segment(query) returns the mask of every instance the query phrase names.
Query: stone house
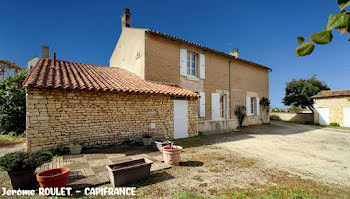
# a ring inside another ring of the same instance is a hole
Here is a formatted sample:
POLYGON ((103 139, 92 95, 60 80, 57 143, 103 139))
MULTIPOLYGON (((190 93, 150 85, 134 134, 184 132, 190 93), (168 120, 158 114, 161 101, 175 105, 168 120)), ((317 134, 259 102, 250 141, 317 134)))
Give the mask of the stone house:
POLYGON ((315 112, 314 113, 314 119, 315 123, 319 123, 321 125, 328 125, 331 123, 337 123, 345 127, 350 127, 350 90, 334 90, 332 91, 322 91, 316 95, 312 97, 314 101, 315 112))
POLYGON ((262 123, 262 116, 259 102, 262 97, 269 98, 269 73, 271 69, 265 66, 238 57, 238 51, 234 51, 230 54, 209 48, 174 36, 149 29, 133 28, 131 24, 131 14, 127 8, 121 18, 122 24, 122 31, 114 51, 110 59, 110 67, 120 67, 147 81, 158 82, 177 85, 200 94, 199 105, 198 103, 199 131, 231 131, 237 127, 237 122, 234 112, 234 107, 238 104, 244 104, 247 108, 247 114, 246 125, 254 125, 262 123))
POLYGON ((41 148, 53 149, 63 147, 75 142, 81 143, 86 147, 101 145, 110 145, 133 139, 140 139, 145 131, 154 133, 154 137, 169 139, 186 137, 196 135, 198 129, 197 100, 199 94, 177 86, 146 81, 121 68, 101 66, 53 59, 48 59, 48 52, 46 58, 38 59, 36 63, 30 60, 28 67, 33 67, 23 84, 26 89, 26 111, 27 115, 26 128, 27 143, 28 151, 32 151, 41 148))

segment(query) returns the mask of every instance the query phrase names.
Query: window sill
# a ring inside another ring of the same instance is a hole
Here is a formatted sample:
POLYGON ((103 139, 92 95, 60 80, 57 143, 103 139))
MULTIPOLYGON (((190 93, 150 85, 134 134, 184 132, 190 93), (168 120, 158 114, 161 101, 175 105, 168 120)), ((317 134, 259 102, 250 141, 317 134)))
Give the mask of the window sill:
POLYGON ((187 80, 195 81, 199 81, 199 78, 194 76, 186 76, 187 80))

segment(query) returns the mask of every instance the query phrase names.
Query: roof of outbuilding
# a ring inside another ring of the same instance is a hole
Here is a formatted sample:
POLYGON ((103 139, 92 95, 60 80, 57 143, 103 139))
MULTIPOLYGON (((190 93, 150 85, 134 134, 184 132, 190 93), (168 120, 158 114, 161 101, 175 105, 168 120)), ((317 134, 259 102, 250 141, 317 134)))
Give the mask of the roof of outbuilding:
POLYGON ((229 58, 236 59, 242 62, 256 66, 272 71, 272 69, 266 66, 241 58, 237 58, 234 56, 224 52, 210 48, 196 43, 185 40, 181 38, 164 33, 158 31, 147 29, 146 32, 147 33, 170 39, 173 40, 188 44, 189 45, 197 47, 220 55, 225 56, 229 58))
POLYGON ((111 67, 74 62, 60 60, 56 60, 56 66, 54 66, 54 59, 40 59, 35 66, 30 72, 28 76, 23 83, 23 86, 37 88, 50 88, 73 89, 120 92, 137 93, 142 93, 161 94, 182 97, 200 97, 197 93, 188 90, 175 85, 156 83, 143 80, 142 79, 123 69, 116 67, 111 67))
POLYGON ((320 98, 333 97, 350 96, 350 90, 325 90, 327 91, 322 91, 318 93, 319 94, 313 96, 312 98, 320 98))

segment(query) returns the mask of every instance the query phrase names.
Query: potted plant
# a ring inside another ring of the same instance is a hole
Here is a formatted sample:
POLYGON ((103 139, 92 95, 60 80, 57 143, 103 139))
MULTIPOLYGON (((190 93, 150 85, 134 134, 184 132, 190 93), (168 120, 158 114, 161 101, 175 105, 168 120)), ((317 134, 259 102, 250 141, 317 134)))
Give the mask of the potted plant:
POLYGON ((39 183, 40 187, 45 188, 58 188, 65 187, 67 184, 68 177, 70 172, 70 169, 68 168, 54 168, 56 169, 52 169, 40 172, 36 175, 36 178, 39 183))
POLYGON ((33 178, 34 180, 35 169, 45 163, 51 161, 53 156, 51 152, 47 150, 41 149, 33 153, 19 152, 9 153, 1 157, 0 158, 0 166, 3 170, 7 171, 10 178, 13 189, 24 189, 33 188, 34 183, 33 178))
POLYGON ((148 131, 150 132, 145 132, 143 135, 142 139, 144 146, 148 146, 151 145, 153 133, 152 131, 148 131))
POLYGON ((125 161, 120 163, 108 165, 106 167, 108 171, 111 184, 115 187, 124 185, 144 179, 150 176, 150 169, 153 162, 150 160, 146 158, 142 158, 140 159, 125 161))
POLYGON ((182 148, 181 146, 173 145, 171 142, 170 146, 164 146, 163 149, 164 163, 168 165, 172 165, 176 166, 179 165, 180 157, 180 155, 182 148))
POLYGON ((70 153, 71 154, 73 155, 80 154, 82 149, 82 145, 77 142, 75 142, 69 145, 70 153))

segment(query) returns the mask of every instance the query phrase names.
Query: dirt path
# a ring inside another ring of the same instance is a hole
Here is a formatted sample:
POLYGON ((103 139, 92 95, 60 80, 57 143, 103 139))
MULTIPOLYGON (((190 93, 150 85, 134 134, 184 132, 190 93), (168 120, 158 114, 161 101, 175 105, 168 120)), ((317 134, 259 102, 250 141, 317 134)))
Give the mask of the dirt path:
POLYGON ((268 167, 281 169, 297 175, 326 183, 334 183, 347 186, 350 186, 350 130, 342 129, 323 128, 315 126, 294 124, 279 122, 274 122, 270 125, 250 127, 241 132, 247 134, 237 135, 234 141, 218 143, 218 145, 239 153, 246 157, 256 158, 260 160, 268 167))

